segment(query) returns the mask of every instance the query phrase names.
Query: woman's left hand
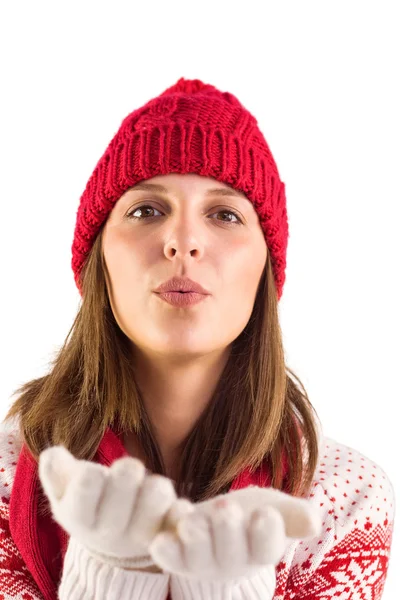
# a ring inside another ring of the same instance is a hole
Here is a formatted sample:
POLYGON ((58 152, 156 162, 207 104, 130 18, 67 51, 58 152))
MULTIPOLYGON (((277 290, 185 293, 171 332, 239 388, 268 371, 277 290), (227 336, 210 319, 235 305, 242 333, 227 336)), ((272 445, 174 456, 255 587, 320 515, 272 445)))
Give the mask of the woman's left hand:
POLYGON ((167 516, 168 530, 158 534, 148 548, 153 559, 164 571, 191 578, 203 578, 220 581, 224 581, 256 575, 260 570, 268 567, 274 571, 274 567, 279 563, 287 547, 296 539, 307 539, 319 534, 321 529, 321 519, 308 500, 294 497, 273 488, 262 488, 251 486, 244 489, 227 493, 199 503, 191 503, 186 499, 178 499, 167 516))

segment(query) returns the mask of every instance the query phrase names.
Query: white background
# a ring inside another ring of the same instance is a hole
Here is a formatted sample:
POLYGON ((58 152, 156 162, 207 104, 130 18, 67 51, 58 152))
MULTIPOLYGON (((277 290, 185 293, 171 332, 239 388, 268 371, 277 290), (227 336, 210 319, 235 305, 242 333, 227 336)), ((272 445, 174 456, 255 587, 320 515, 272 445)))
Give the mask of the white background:
MULTIPOLYGON (((198 78, 236 96, 257 118, 286 185, 290 229, 287 274, 280 310, 287 362, 304 383, 323 424, 325 434, 362 452, 385 469, 399 497, 399 380, 400 146, 400 41, 399 2, 320 2, 142 2, 2 2, 0 12, 0 58, 1 306, 1 344, 0 419, 5 415, 15 388, 24 382, 47 373, 48 361, 64 341, 81 299, 73 281, 70 250, 79 198, 96 163, 126 115, 182 78, 198 78)), ((400 540, 397 522, 384 600, 399 598, 400 540)))

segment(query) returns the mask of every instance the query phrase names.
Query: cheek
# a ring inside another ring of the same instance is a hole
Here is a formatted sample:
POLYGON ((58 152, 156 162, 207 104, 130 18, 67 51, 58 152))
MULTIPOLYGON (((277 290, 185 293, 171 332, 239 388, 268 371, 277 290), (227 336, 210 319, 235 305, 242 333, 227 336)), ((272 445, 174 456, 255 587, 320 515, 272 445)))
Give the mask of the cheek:
POLYGON ((216 303, 217 308, 213 316, 217 325, 212 330, 220 332, 227 343, 230 343, 240 335, 248 323, 254 308, 258 288, 263 269, 264 264, 261 260, 252 258, 246 254, 240 258, 232 256, 232 260, 225 264, 225 271, 221 266, 221 271, 224 275, 221 287, 221 302, 216 303))
POLYGON ((104 256, 111 279, 114 282, 122 283, 127 280, 133 280, 147 265, 143 262, 148 259, 148 255, 144 250, 142 245, 136 242, 132 235, 127 235, 127 233, 111 227, 104 241, 104 256))
POLYGON ((115 314, 123 314, 138 301, 138 292, 141 288, 137 285, 138 281, 143 281, 143 274, 146 270, 144 265, 142 265, 143 253, 137 245, 133 243, 132 239, 118 231, 111 229, 105 239, 103 247, 104 258, 108 274, 107 279, 107 286, 112 306, 115 314))
POLYGON ((243 244, 239 244, 235 247, 230 249, 230 252, 224 255, 220 272, 224 274, 223 278, 227 286, 236 291, 238 295, 246 297, 256 292, 265 264, 267 255, 267 250, 264 240, 254 240, 252 245, 248 240, 243 244))
POLYGON ((103 240, 103 252, 108 274, 107 279, 107 287, 112 310, 115 318, 120 328, 127 336, 131 337, 131 326, 137 316, 138 310, 142 311, 147 299, 145 295, 146 289, 146 272, 148 272, 147 254, 140 245, 136 243, 132 236, 127 235, 115 228, 110 228, 103 240))
POLYGON ((241 314, 244 316, 251 314, 255 301, 260 275, 259 271, 254 269, 252 265, 248 264, 246 267, 236 271, 232 276, 231 284, 226 299, 226 303, 231 306, 238 316, 241 314))

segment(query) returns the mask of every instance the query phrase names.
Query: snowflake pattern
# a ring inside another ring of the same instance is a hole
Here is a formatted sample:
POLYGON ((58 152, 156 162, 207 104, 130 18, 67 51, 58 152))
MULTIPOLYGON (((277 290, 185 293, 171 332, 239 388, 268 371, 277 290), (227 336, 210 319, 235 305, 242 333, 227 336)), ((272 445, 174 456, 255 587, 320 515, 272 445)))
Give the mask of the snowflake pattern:
POLYGON ((393 486, 382 468, 361 453, 329 438, 325 438, 324 446, 316 472, 309 498, 321 512, 323 519, 322 536, 306 541, 295 542, 287 551, 277 568, 277 584, 273 600, 379 600, 382 595, 387 572, 393 533, 395 502, 393 486))

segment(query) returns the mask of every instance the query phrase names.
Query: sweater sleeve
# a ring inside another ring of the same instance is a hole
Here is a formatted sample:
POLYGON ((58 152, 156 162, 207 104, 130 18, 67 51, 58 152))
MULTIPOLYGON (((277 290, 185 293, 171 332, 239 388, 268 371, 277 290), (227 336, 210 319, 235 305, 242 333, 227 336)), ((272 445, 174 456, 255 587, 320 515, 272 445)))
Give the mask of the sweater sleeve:
POLYGON ((78 600, 84 599, 109 600, 165 600, 168 596, 170 575, 166 573, 150 573, 124 569, 107 564, 91 555, 86 548, 70 537, 70 539, 65 557, 62 576, 58 592, 59 600, 78 600))
POLYGON ((328 438, 318 471, 318 477, 310 496, 316 507, 320 509, 323 519, 323 529, 321 535, 311 540, 295 542, 277 568, 277 584, 274 600, 321 600, 327 598, 380 600, 385 598, 384 587, 387 576, 392 543, 395 515, 395 497, 393 485, 385 471, 376 463, 356 450, 328 438))
POLYGON ((0 481, 0 491, 2 492, 0 498, 0 598, 7 600, 43 600, 43 597, 34 580, 26 566, 17 547, 12 538, 9 526, 9 498, 7 494, 8 485, 6 481, 0 481))
POLYGON ((273 600, 276 582, 275 568, 272 566, 263 568, 255 575, 251 577, 244 577, 231 582, 222 582, 200 579, 186 578, 179 576, 171 575, 171 582, 170 587, 172 600, 208 600, 212 597, 212 600, 273 600))
POLYGON ((293 595, 289 589, 283 600, 319 600, 327 598, 339 598, 345 600, 361 599, 376 600, 383 600, 387 597, 383 593, 387 575, 393 529, 393 522, 387 524, 387 528, 370 536, 360 535, 360 531, 356 530, 326 554, 323 560, 310 579, 293 595))

